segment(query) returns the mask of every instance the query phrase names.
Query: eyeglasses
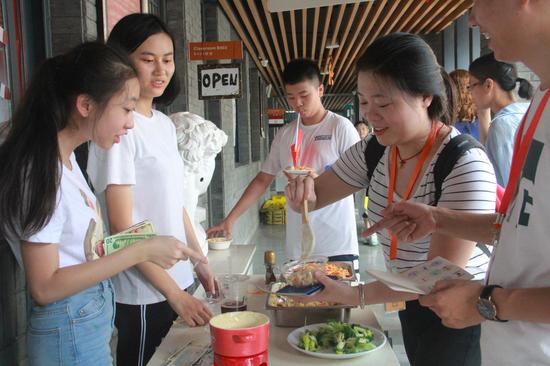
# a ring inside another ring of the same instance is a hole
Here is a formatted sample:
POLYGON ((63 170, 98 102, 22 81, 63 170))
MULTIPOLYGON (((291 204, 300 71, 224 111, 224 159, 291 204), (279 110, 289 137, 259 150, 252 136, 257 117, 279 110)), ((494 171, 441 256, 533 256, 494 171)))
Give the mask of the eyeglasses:
POLYGON ((481 83, 479 82, 475 82, 467 86, 468 91, 472 90, 475 87, 479 85, 481 85, 481 83))

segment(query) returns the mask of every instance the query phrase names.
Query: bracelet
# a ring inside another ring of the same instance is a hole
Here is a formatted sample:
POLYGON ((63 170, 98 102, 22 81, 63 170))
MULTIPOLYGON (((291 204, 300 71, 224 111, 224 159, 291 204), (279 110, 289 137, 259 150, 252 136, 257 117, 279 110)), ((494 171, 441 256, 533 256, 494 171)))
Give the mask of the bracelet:
POLYGON ((364 309, 365 305, 365 295, 364 286, 360 284, 358 285, 359 289, 359 305, 361 309, 364 309))

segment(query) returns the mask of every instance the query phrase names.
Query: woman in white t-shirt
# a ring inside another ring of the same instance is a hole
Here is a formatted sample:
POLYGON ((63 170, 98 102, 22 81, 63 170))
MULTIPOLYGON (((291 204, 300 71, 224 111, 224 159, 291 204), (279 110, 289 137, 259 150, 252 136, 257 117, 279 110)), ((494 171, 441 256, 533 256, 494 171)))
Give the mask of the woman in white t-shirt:
MULTIPOLYGON (((115 148, 106 152, 93 145, 90 150, 87 170, 93 186, 101 199, 105 199, 110 232, 116 233, 144 219, 151 220, 157 233, 174 236, 197 251, 201 250, 184 206, 183 162, 178 152, 175 126, 165 114, 153 109, 153 105, 168 105, 175 99, 179 91, 179 81, 175 73, 175 54, 173 37, 161 20, 150 14, 131 14, 121 19, 112 29, 107 43, 128 52, 137 71, 140 84, 140 96, 134 113, 135 127, 115 148)), ((189 262, 182 262, 173 267, 170 271, 145 263, 120 274, 113 279, 116 295, 117 308, 115 321, 118 331, 117 362, 122 365, 145 365, 150 358, 178 315, 190 326, 203 325, 209 321, 211 314, 206 305, 189 294, 184 290, 193 284, 193 269, 189 262)), ((215 292, 214 275, 207 265, 199 264, 194 268, 206 291, 215 292)))
POLYGON ((30 365, 112 365, 110 342, 114 312, 112 287, 109 278, 119 272, 144 261, 151 261, 167 269, 186 254, 204 259, 173 238, 160 236, 139 242, 108 256, 87 262, 85 250, 94 227, 99 231, 95 235, 102 236, 101 220, 96 199, 87 184, 76 162, 73 151, 76 147, 91 140, 107 150, 133 126, 132 111, 139 95, 139 86, 135 71, 126 55, 100 43, 86 43, 75 48, 66 54, 54 57, 44 62, 32 80, 20 106, 10 122, 7 138, 0 147, 0 205, 0 236, 14 239, 17 258, 21 253, 32 301, 27 334, 27 353, 30 365))
MULTIPOLYGON (((369 189, 369 218, 376 223, 381 219, 383 209, 392 203, 407 199, 462 211, 481 212, 494 212, 496 193, 494 170, 481 149, 470 149, 462 155, 442 183, 441 196, 437 199, 433 170, 440 153, 452 138, 459 132, 441 121, 451 121, 452 101, 448 103, 442 71, 430 47, 420 37, 405 33, 395 33, 378 39, 371 44, 357 62, 357 91, 362 115, 374 127, 373 138, 363 140, 350 148, 332 167, 331 171, 323 174, 316 179, 300 177, 289 183, 286 189, 289 204, 297 211, 303 199, 307 198, 315 208, 323 207, 364 187, 369 189), (368 146, 373 143, 382 145, 383 153, 369 181, 367 173, 368 146)), ((435 313, 419 305, 416 294, 394 291, 378 281, 354 287, 337 282, 319 274, 319 279, 325 286, 325 290, 310 299, 362 305, 377 303, 406 301, 406 308, 399 312, 407 355, 412 365, 480 365, 479 326, 456 330, 444 327, 435 313)), ((409 243, 396 243, 387 231, 379 231, 378 236, 384 252, 388 270, 402 272, 439 255, 483 277, 488 258, 472 242, 440 234, 409 243)))

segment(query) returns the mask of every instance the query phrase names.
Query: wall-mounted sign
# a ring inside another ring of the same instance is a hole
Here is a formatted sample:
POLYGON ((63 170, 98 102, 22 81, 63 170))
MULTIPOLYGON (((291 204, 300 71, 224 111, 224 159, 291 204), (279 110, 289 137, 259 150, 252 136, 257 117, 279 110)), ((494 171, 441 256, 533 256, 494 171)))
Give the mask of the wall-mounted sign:
POLYGON ((285 109, 278 109, 268 108, 267 110, 268 120, 268 124, 271 125, 283 125, 284 123, 284 119, 285 109))
POLYGON ((199 99, 212 99, 235 98, 239 98, 241 95, 241 69, 240 64, 209 64, 205 65, 198 65, 199 95, 199 99))
POLYGON ((243 46, 242 41, 221 41, 219 42, 188 42, 188 52, 190 60, 211 60, 234 59, 243 59, 243 46))

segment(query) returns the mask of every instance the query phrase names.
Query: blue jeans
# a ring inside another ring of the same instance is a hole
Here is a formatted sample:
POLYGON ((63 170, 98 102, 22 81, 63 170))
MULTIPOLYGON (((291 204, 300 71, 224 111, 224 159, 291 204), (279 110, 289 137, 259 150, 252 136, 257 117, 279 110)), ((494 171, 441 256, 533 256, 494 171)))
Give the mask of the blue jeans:
POLYGON ((113 330, 114 320, 114 299, 112 286, 110 280, 106 280, 81 292, 45 306, 32 305, 30 317, 28 322, 27 341, 28 356, 30 365, 50 366, 59 365, 95 365, 99 366, 112 365, 113 361, 109 344, 113 330))

